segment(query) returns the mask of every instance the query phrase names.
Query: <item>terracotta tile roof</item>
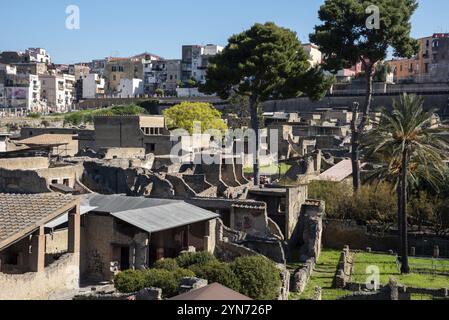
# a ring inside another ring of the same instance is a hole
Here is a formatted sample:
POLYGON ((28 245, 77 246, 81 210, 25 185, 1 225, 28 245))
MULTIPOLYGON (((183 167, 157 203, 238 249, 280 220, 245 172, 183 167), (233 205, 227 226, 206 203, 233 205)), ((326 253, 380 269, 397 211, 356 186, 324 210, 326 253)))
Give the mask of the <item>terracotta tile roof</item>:
POLYGON ((68 144, 72 141, 74 136, 73 135, 65 134, 43 134, 18 141, 18 143, 28 145, 63 145, 68 144))
POLYGON ((29 195, 11 194, 0 194, 0 250, 6 246, 33 232, 41 226, 64 214, 78 204, 80 200, 72 196, 56 194, 57 193, 48 193, 44 194, 29 195))

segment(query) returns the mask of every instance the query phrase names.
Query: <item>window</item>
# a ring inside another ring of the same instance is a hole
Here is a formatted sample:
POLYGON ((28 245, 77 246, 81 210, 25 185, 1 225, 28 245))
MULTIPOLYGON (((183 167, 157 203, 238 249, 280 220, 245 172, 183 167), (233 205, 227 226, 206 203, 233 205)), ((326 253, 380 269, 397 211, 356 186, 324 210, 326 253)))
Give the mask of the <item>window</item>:
POLYGON ((59 180, 57 179, 53 179, 51 182, 51 184, 58 184, 59 182, 59 180))
POLYGON ((153 153, 155 150, 155 144, 153 143, 149 144, 146 144, 146 153, 153 153))

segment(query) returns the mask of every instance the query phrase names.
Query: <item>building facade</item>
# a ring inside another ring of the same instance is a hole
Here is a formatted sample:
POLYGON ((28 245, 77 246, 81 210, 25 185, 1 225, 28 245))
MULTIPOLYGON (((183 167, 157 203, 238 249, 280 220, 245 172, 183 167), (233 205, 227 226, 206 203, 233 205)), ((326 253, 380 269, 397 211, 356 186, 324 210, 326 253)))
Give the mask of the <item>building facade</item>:
POLYGON ((449 33, 438 33, 431 36, 418 39, 419 45, 419 53, 415 56, 409 59, 396 59, 389 61, 394 73, 394 82, 415 82, 420 83, 443 82, 447 82, 449 79, 449 33))
POLYGON ((42 75, 38 77, 41 81, 41 95, 42 99, 46 102, 46 113, 60 113, 67 112, 72 110, 75 98, 75 82, 76 84, 75 76, 66 74, 60 75, 42 75))

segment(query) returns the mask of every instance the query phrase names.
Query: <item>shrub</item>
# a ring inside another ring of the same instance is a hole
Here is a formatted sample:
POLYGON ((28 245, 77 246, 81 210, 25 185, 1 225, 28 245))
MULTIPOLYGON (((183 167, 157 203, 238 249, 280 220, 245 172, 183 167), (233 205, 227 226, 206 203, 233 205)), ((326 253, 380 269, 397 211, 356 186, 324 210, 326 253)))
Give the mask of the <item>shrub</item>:
POLYGON ((115 276, 114 281, 115 288, 122 293, 133 293, 139 291, 145 287, 145 280, 144 275, 142 271, 127 270, 120 273, 115 276))
POLYGON ((41 118, 41 114, 39 113, 30 113, 29 112, 28 117, 32 119, 37 119, 41 118))
POLYGON ((144 272, 144 288, 154 287, 162 289, 163 297, 170 297, 176 294, 178 290, 178 282, 173 272, 167 270, 159 269, 149 269, 144 272))
POLYGON ((313 181, 309 187, 309 197, 326 201, 326 217, 334 219, 350 219, 365 222, 375 221, 379 223, 390 223, 396 221, 397 202, 397 198, 390 185, 386 183, 382 183, 378 185, 363 185, 357 195, 353 195, 350 187, 342 183, 318 181, 313 181))
POLYGON ((162 259, 164 260, 160 260, 155 263, 154 262, 153 268, 158 269, 162 269, 170 271, 174 271, 178 269, 179 269, 178 263, 177 263, 175 259, 162 259))
POLYGON ((204 265, 194 265, 189 268, 195 273, 197 277, 208 280, 210 284, 214 283, 218 283, 223 285, 236 291, 240 291, 240 284, 239 280, 232 270, 229 264, 221 262, 216 261, 210 262, 204 265))
POLYGON ((191 270, 179 268, 177 270, 173 271, 173 274, 179 286, 180 281, 184 278, 189 278, 196 277, 196 274, 191 270))
POLYGON ((217 261, 216 257, 210 253, 203 251, 205 252, 191 253, 185 253, 177 257, 176 260, 178 264, 181 268, 187 268, 190 266, 198 264, 199 265, 204 265, 210 262, 212 262, 217 261))
POLYGON ((241 286, 240 293, 241 293, 257 300, 274 300, 278 298, 281 285, 280 275, 280 271, 278 270, 273 262, 262 256, 248 256, 237 258, 231 265, 232 270, 239 280, 241 286))

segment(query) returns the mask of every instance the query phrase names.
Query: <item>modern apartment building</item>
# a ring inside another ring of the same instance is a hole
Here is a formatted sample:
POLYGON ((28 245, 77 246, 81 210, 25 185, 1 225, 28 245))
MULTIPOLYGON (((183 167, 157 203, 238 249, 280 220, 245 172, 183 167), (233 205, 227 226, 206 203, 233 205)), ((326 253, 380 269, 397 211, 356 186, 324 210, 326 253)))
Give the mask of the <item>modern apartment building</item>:
POLYGON ((419 45, 420 47, 419 52, 415 57, 408 59, 396 59, 389 61, 394 73, 394 78, 395 82, 411 81, 420 83, 429 82, 447 82, 449 79, 449 33, 438 33, 431 36, 418 39, 419 45))
POLYGON ((36 62, 40 63, 51 64, 51 58, 47 51, 45 49, 41 48, 30 48, 26 50, 25 54, 29 57, 28 61, 31 62, 36 62))
POLYGON ((17 72, 17 68, 14 66, 0 64, 0 108, 3 111, 7 111, 17 113, 42 112, 44 107, 40 94, 41 86, 38 76, 30 74, 17 72))
POLYGON ((181 79, 184 83, 190 80, 194 80, 199 83, 204 83, 206 79, 206 72, 210 57, 214 56, 223 50, 223 48, 217 45, 209 44, 205 46, 197 45, 184 45, 182 48, 182 72, 181 79))
POLYGON ((42 88, 41 93, 42 98, 47 104, 46 108, 47 108, 46 112, 51 113, 58 113, 70 111, 72 110, 75 97, 75 84, 76 80, 74 75, 63 74, 61 75, 43 75, 39 76, 41 83, 42 88))
POLYGON ((82 92, 81 97, 84 99, 91 99, 100 97, 104 95, 105 93, 105 79, 100 77, 98 74, 89 74, 82 77, 82 92))
POLYGON ((129 58, 111 58, 106 64, 106 68, 105 73, 107 80, 107 94, 117 94, 119 90, 120 83, 122 79, 144 79, 144 67, 146 64, 150 64, 154 61, 162 59, 160 57, 149 53, 146 53, 129 58))
POLYGON ((181 60, 171 59, 173 60, 160 60, 154 61, 150 64, 145 64, 144 73, 145 73, 144 84, 145 88, 144 89, 144 94, 154 94, 157 89, 162 89, 168 95, 175 95, 179 80, 181 82, 181 60))

